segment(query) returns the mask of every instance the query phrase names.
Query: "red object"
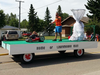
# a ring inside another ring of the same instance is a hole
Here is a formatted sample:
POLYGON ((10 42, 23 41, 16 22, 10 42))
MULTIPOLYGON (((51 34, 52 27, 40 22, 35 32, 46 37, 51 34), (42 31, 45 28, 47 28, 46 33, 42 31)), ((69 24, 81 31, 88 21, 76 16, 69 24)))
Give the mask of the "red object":
POLYGON ((38 37, 34 38, 36 39, 32 39, 32 41, 37 41, 41 39, 38 37))
POLYGON ((97 34, 96 38, 99 39, 99 36, 97 34))
POLYGON ((25 56, 26 59, 30 59, 30 54, 28 54, 26 55, 25 56))
POLYGON ((68 36, 68 40, 70 37, 72 36, 68 36))
POLYGON ((91 35, 87 36, 90 38, 91 38, 91 35))
POLYGON ((4 40, 5 42, 5 38, 4 36, 4 40))
POLYGON ((79 50, 78 53, 81 54, 82 54, 82 50, 79 50))
POLYGON ((23 33, 22 36, 30 36, 32 34, 30 33, 23 33))

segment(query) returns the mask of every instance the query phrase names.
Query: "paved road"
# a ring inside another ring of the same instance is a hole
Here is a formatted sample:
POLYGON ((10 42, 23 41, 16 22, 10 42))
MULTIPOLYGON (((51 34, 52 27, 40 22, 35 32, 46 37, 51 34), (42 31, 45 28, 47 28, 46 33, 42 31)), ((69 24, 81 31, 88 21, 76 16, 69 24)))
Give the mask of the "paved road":
MULTIPOLYGON (((73 52, 71 51, 66 51, 65 55, 61 56, 58 52, 52 52, 37 54, 36 55, 34 62, 29 64, 21 64, 19 59, 16 59, 9 55, 4 56, 0 56, 0 75, 100 75, 100 43, 98 43, 98 48, 92 49, 86 49, 85 52, 86 52, 83 57, 79 58, 74 57, 73 52)), ((7 53, 8 51, 3 49, 3 48, 0 47, 0 53, 7 53)))

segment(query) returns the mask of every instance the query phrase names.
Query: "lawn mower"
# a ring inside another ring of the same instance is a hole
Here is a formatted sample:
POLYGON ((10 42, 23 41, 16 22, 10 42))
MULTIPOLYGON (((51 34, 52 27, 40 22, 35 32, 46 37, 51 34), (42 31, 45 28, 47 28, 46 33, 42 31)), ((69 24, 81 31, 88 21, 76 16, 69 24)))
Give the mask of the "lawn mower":
POLYGON ((35 38, 34 39, 30 38, 28 38, 24 41, 29 42, 36 42, 34 41, 44 42, 45 39, 44 34, 54 25, 51 24, 49 25, 48 25, 44 31, 40 34, 38 35, 40 36, 34 36, 35 38))

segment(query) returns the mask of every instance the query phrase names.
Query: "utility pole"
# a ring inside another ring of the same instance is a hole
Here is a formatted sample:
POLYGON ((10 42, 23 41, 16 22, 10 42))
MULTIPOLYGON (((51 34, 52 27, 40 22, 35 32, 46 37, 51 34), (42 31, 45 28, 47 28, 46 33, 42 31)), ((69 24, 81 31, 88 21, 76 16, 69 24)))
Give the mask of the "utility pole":
POLYGON ((21 2, 25 2, 23 1, 16 0, 14 1, 19 2, 19 23, 18 27, 20 30, 20 26, 21 14, 21 2))

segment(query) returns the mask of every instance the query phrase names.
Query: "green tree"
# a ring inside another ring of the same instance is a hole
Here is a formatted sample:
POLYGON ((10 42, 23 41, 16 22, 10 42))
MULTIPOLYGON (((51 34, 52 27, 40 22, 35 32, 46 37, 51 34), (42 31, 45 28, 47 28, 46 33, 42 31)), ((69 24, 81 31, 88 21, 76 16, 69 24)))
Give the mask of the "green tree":
POLYGON ((66 13, 63 13, 60 5, 59 4, 57 11, 59 15, 60 17, 61 15, 61 20, 63 21, 65 19, 70 15, 66 13))
POLYGON ((9 14, 6 14, 5 17, 5 21, 6 25, 9 25, 10 18, 9 14))
POLYGON ((36 28, 37 32, 39 32, 44 31, 46 24, 46 22, 45 21, 38 18, 37 20, 38 22, 37 23, 38 27, 36 28))
POLYGON ((48 26, 49 24, 49 22, 50 24, 52 20, 51 19, 50 11, 49 10, 47 6, 44 19, 46 22, 48 26))
POLYGON ((16 14, 10 13, 10 15, 8 14, 6 14, 5 19, 6 25, 15 26, 13 27, 18 27, 18 20, 16 14))
POLYGON ((88 13, 87 16, 91 19, 95 18, 93 17, 97 18, 98 21, 100 21, 100 0, 88 0, 87 5, 84 6, 89 10, 90 16, 88 13))
POLYGON ((60 17, 61 16, 63 19, 62 13, 61 6, 59 4, 57 11, 60 17))
POLYGON ((37 17, 37 12, 35 12, 35 8, 34 10, 32 3, 29 10, 29 16, 28 14, 29 18, 29 23, 28 28, 32 33, 32 31, 36 31, 37 27, 37 20, 38 22, 37 17))
MULTIPOLYGON (((49 22, 50 24, 52 20, 51 19, 50 11, 49 10, 47 6, 44 19, 46 23, 45 27, 46 25, 46 28, 49 24, 49 22)), ((51 32, 52 34, 53 29, 54 28, 50 28, 48 31, 50 36, 51 32)))
POLYGON ((0 28, 4 26, 5 24, 5 15, 3 11, 4 10, 0 10, 0 28))
POLYGON ((98 22, 97 18, 93 17, 92 21, 91 18, 88 23, 85 24, 85 31, 89 33, 92 33, 93 31, 93 27, 92 29, 91 25, 96 25, 95 29, 95 33, 98 34, 100 34, 100 22, 98 22))
MULTIPOLYGON (((100 34, 100 0, 88 0, 87 5, 85 4, 85 6, 89 10, 89 14, 86 15, 90 18, 89 23, 85 25, 96 25, 96 29, 95 30, 96 33, 100 34), (90 15, 89 15, 90 14, 90 15)), ((85 30, 87 30, 87 31, 89 30, 89 31, 93 31, 93 29, 91 29, 91 27, 88 27, 85 30)))
POLYGON ((62 13, 62 21, 68 17, 69 17, 69 14, 66 13, 62 13))
POLYGON ((27 28, 28 24, 28 22, 25 18, 21 23, 21 28, 27 28))

